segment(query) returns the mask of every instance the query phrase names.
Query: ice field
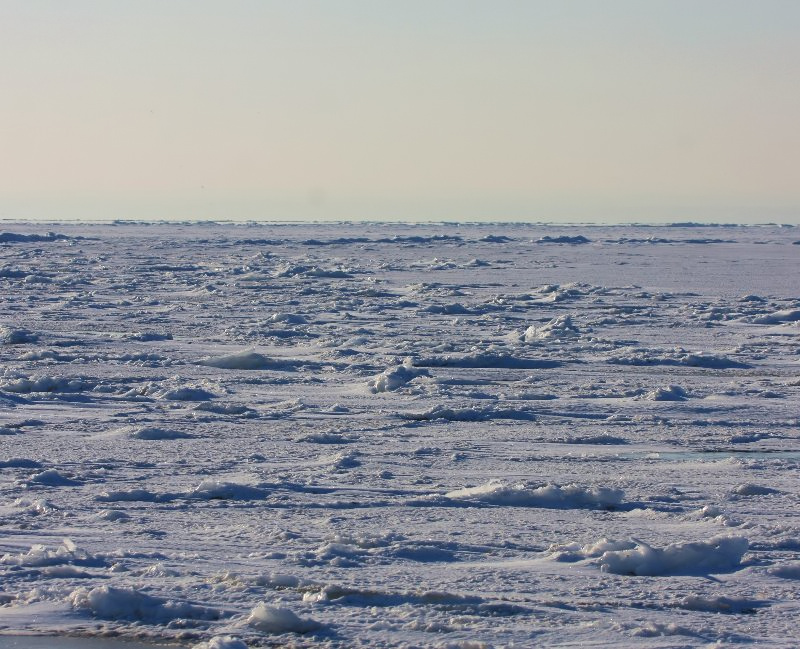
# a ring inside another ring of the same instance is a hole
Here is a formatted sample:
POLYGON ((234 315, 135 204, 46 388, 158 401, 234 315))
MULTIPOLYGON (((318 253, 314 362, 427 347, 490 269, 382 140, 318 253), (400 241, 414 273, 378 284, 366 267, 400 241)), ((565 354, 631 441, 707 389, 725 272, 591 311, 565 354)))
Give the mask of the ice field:
POLYGON ((797 646, 800 615, 800 442, 800 229, 788 227, 619 226, 615 227, 475 224, 41 224, 4 222, 0 230, 0 648, 18 634, 127 638, 209 649, 256 647, 439 647, 443 648, 797 646))

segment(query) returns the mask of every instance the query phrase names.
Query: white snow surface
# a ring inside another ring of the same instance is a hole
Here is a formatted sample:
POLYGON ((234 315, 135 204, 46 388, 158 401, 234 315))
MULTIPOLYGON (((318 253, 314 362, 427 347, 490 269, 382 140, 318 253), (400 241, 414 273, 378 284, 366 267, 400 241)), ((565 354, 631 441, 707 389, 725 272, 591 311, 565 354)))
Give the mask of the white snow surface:
POLYGON ((5 222, 0 245, 0 637, 20 634, 119 637, 205 649, 284 646, 303 648, 438 648, 795 646, 800 570, 800 414, 800 250, 796 228, 773 226, 561 226, 512 224, 28 223, 5 222))

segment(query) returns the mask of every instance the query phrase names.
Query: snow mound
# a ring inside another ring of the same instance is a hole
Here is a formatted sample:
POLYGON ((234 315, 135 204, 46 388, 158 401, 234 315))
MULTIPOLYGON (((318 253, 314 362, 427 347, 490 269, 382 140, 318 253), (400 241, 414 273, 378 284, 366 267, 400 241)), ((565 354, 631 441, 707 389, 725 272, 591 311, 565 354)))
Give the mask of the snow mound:
POLYGON ((624 445, 629 443, 627 439, 606 433, 600 433, 602 434, 577 437, 565 437, 562 441, 567 444, 605 445, 624 445))
POLYGON ((800 579, 800 562, 792 562, 786 564, 773 567, 768 570, 771 575, 785 579, 800 579))
POLYGON ((167 600, 163 598, 149 595, 133 589, 101 586, 88 590, 83 587, 74 590, 67 598, 74 608, 88 610, 95 616, 103 619, 140 621, 147 623, 165 623, 179 618, 209 620, 220 619, 221 613, 217 610, 180 601, 167 600))
POLYGON ((590 558, 596 558, 601 556, 608 551, 620 551, 632 549, 636 547, 636 543, 631 541, 616 541, 604 538, 594 543, 582 545, 576 542, 561 544, 553 544, 548 548, 551 554, 551 558, 557 561, 570 562, 580 561, 590 558))
POLYGON ((95 386, 81 379, 58 376, 41 376, 43 377, 32 378, 20 377, 0 385, 0 389, 15 393, 41 393, 50 392, 75 393, 90 390, 95 386))
POLYGON ((48 232, 44 235, 36 234, 23 234, 11 232, 2 232, 0 235, 0 243, 12 243, 35 242, 49 242, 74 239, 74 237, 53 232, 48 232))
POLYGON ((737 568, 749 546, 747 538, 734 536, 718 536, 702 542, 674 543, 660 549, 639 541, 634 549, 612 550, 604 552, 597 562, 603 571, 623 575, 648 576, 695 574, 704 574, 726 571, 737 568))
POLYGON ((144 440, 166 440, 190 438, 193 436, 183 432, 155 427, 142 427, 134 430, 130 435, 130 438, 144 440))
POLYGON ((750 368, 748 364, 732 359, 722 355, 703 352, 689 352, 681 348, 677 348, 669 351, 647 349, 636 350, 631 353, 623 353, 609 358, 608 362, 614 364, 638 366, 650 366, 654 365, 675 366, 696 367, 712 369, 750 368))
POLYGON ((513 355, 503 351, 476 351, 464 354, 451 354, 417 359, 414 364, 418 367, 445 367, 472 368, 476 369, 485 368, 520 369, 542 369, 560 367, 562 363, 558 361, 539 359, 532 359, 513 355))
POLYGON ((444 494, 448 498, 454 500, 476 501, 499 505, 530 507, 563 508, 592 507, 609 507, 619 505, 625 495, 622 490, 605 487, 583 487, 576 484, 561 486, 553 484, 534 485, 524 482, 508 484, 498 480, 493 480, 483 485, 455 490, 444 494))
POLYGON ((288 278, 298 276, 306 277, 343 279, 353 277, 350 273, 340 269, 326 269, 315 266, 307 266, 299 264, 285 264, 277 269, 274 274, 274 278, 288 278))
POLYGON ((217 395, 203 388, 191 386, 184 386, 166 390, 158 395, 160 399, 178 401, 208 401, 217 397, 217 395))
POLYGON ((800 321, 800 310, 796 309, 784 310, 761 316, 754 317, 749 321, 755 324, 772 325, 800 321))
POLYGON ((98 502, 156 502, 162 499, 160 495, 145 489, 131 489, 129 490, 117 490, 107 491, 95 497, 98 502))
POLYGON ((69 539, 64 539, 61 546, 53 549, 41 544, 33 545, 28 552, 17 554, 8 553, 0 557, 0 564, 4 565, 28 567, 40 567, 62 565, 105 566, 105 560, 82 549, 69 539))
POLYGON ((685 627, 680 626, 673 623, 660 623, 651 621, 647 621, 640 626, 632 629, 630 634, 634 637, 640 637, 645 638, 671 636, 678 635, 694 637, 697 633, 685 627))
POLYGON ((736 486, 732 491, 732 493, 738 496, 754 496, 775 494, 780 492, 775 489, 750 483, 744 483, 736 486))
POLYGON ((419 376, 427 376, 427 372, 422 369, 414 368, 411 358, 407 358, 402 364, 388 369, 372 379, 368 382, 368 386, 371 392, 376 393, 392 391, 397 390, 419 376))
POLYGON ((193 649, 248 649, 247 644, 240 639, 233 636, 217 636, 207 641, 194 645, 193 649))
POLYGON ((558 340, 566 338, 572 338, 581 334, 578 329, 573 323, 569 315, 561 315, 551 320, 540 327, 532 325, 526 330, 523 336, 524 341, 528 343, 543 340, 558 340))
POLYGON ((668 385, 670 386, 657 388, 647 393, 644 398, 651 401, 684 401, 688 399, 688 393, 682 388, 675 385, 668 385))
POLYGON ((322 626, 313 619, 300 617, 288 608, 270 606, 264 603, 260 603, 251 611, 246 623, 264 633, 275 634, 293 633, 304 634, 318 629, 322 626))
POLYGON ((568 244, 577 245, 590 243, 590 239, 582 235, 570 236, 566 235, 554 236, 547 235, 539 238, 536 242, 539 243, 568 244))
POLYGON ((55 487, 64 486, 75 486, 80 484, 80 483, 54 469, 48 469, 29 477, 29 481, 32 483, 55 487))
POLYGON ((38 340, 38 335, 24 329, 18 329, 5 326, 0 326, 0 345, 15 345, 33 343, 38 340))
POLYGON ((122 332, 113 334, 113 338, 121 340, 137 342, 152 342, 173 340, 173 337, 171 333, 147 332, 137 331, 135 332, 122 332))
POLYGON ((280 313, 275 313, 268 318, 268 321, 274 323, 297 324, 307 324, 307 320, 303 315, 287 313, 278 312, 280 313))
POLYGON ((459 303, 453 302, 455 303, 443 304, 436 304, 426 307, 421 310, 422 313, 428 313, 438 315, 467 315, 471 314, 471 311, 459 303))
POLYGON ((504 409, 493 407, 484 407, 476 406, 460 408, 451 408, 441 405, 437 405, 425 411, 417 413, 403 413, 401 417, 415 421, 434 421, 438 420, 468 422, 480 422, 496 419, 519 420, 535 420, 535 415, 525 410, 517 409, 504 409))
POLYGON ((253 350, 246 350, 238 353, 216 357, 210 357, 199 360, 197 364, 221 369, 242 370, 284 369, 289 365, 271 359, 253 350))
POLYGON ((27 458, 13 457, 6 460, 0 460, 0 468, 27 468, 34 469, 42 467, 41 463, 37 461, 27 458))
POLYGON ((678 603, 679 607, 686 610, 716 613, 734 614, 749 613, 755 613, 757 608, 764 606, 764 602, 745 598, 733 598, 719 595, 710 597, 694 594, 683 597, 678 603))
POLYGON ((246 484, 228 481, 223 481, 212 479, 205 479, 189 493, 189 496, 202 499, 211 500, 248 500, 265 498, 266 492, 263 490, 246 484))

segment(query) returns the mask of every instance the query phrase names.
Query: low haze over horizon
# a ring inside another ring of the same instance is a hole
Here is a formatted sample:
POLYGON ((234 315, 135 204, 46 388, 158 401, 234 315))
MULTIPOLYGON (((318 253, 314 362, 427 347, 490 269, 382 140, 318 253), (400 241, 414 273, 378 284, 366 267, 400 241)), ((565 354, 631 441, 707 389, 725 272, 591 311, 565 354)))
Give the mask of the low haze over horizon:
POLYGON ((549 1, 403 0, 208 1, 5 0, 0 9, 0 219, 463 220, 620 223, 686 221, 737 223, 800 223, 800 82, 800 3, 791 0, 549 1))

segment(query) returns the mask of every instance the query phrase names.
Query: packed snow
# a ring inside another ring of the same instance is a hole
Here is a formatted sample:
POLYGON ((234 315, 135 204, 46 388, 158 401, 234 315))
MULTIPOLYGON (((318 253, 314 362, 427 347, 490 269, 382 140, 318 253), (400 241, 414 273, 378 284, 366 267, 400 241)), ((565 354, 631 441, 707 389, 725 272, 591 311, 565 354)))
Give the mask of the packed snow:
POLYGON ((119 638, 205 649, 284 646, 488 649, 541 646, 685 647, 732 646, 793 647, 800 613, 800 519, 797 515, 800 467, 800 251, 795 228, 774 226, 560 226, 511 224, 23 223, 6 222, 0 237, 0 407, 0 642, 21 634, 119 638))

